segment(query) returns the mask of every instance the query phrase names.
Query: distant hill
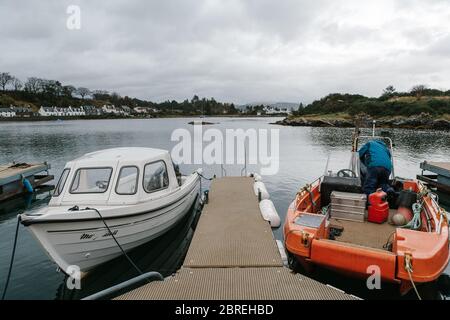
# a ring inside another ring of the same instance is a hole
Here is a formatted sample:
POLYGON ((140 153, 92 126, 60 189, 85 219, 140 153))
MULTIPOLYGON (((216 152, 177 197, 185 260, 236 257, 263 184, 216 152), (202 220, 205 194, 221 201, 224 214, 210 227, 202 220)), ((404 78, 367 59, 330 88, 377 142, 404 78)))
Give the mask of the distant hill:
POLYGON ((444 91, 433 89, 428 89, 423 86, 416 86, 409 92, 396 92, 392 89, 384 92, 381 96, 376 98, 355 94, 344 94, 338 93, 330 94, 322 98, 311 103, 304 108, 295 111, 293 116, 315 115, 345 114, 352 116, 360 114, 365 114, 374 117, 399 116, 407 116, 423 114, 428 114, 435 116, 450 114, 450 90, 444 91))
POLYGON ((450 90, 445 91, 434 89, 429 89, 424 86, 416 86, 408 92, 396 92, 393 86, 388 86, 380 97, 367 97, 362 95, 334 93, 315 101, 303 108, 294 111, 293 114, 277 122, 279 125, 296 126, 329 127, 372 127, 373 120, 377 120, 377 127, 386 128, 394 128, 440 130, 450 130, 450 90))

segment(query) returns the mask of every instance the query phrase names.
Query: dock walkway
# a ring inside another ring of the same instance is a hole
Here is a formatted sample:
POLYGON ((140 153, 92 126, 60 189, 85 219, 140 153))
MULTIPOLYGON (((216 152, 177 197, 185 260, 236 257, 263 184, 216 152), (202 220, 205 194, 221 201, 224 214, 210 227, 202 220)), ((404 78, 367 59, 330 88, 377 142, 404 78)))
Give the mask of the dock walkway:
POLYGON ((325 285, 300 274, 294 274, 284 266, 269 223, 262 219, 256 197, 253 191, 253 179, 245 177, 225 177, 213 180, 210 190, 208 203, 204 208, 182 268, 175 275, 164 280, 150 283, 117 297, 122 300, 139 300, 144 299, 159 300, 171 299, 196 300, 209 299, 225 300, 232 299, 240 300, 259 299, 263 300, 310 299, 322 300, 327 299, 354 299, 354 297, 332 287, 325 285))
POLYGON ((55 177, 47 173, 50 168, 50 165, 46 163, 37 163, 33 164, 21 163, 11 163, 13 164, 0 165, 0 201, 8 199, 21 194, 25 191, 22 182, 24 178, 28 180, 33 188, 37 188, 50 181, 55 177))
POLYGON ((433 187, 437 187, 437 190, 445 192, 450 194, 450 162, 433 162, 425 161, 420 164, 421 169, 424 171, 429 171, 435 173, 432 175, 422 173, 421 175, 417 175, 417 179, 423 181, 433 187))

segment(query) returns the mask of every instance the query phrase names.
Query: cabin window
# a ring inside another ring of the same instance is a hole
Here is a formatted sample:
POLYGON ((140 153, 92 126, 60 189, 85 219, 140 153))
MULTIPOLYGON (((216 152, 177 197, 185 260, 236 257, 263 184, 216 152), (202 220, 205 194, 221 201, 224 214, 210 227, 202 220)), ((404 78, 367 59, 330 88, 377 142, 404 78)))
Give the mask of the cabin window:
POLYGON ((116 189, 116 193, 120 195, 132 195, 137 192, 138 178, 139 172, 137 167, 133 166, 125 166, 121 168, 117 182, 116 189))
POLYGON ((62 192, 66 183, 68 176, 70 172, 70 169, 66 169, 68 168, 64 169, 57 184, 53 193, 54 198, 55 197, 58 197, 62 192))
POLYGON ((164 161, 158 161, 156 162, 150 163, 145 166, 144 171, 143 187, 146 192, 149 193, 164 189, 168 187, 169 183, 169 179, 166 165, 164 161))
POLYGON ((107 191, 109 184, 112 172, 112 168, 82 168, 77 170, 71 186, 70 193, 103 193, 107 191))

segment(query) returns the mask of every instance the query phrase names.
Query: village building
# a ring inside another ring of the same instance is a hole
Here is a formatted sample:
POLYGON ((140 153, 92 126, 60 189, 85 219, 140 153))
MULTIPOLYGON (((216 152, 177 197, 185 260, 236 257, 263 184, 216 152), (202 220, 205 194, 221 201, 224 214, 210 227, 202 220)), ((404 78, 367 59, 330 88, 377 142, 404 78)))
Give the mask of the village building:
POLYGON ((8 107, 0 107, 0 117, 5 118, 15 117, 16 115, 15 111, 12 108, 8 107))

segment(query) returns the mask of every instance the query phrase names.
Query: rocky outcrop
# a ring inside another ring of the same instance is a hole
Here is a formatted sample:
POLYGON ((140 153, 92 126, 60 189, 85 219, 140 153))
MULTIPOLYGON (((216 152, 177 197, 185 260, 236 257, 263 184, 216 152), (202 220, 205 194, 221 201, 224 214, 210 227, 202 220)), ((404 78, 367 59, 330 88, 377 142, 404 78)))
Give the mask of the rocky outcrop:
MULTIPOLYGON (((422 129, 446 130, 450 130, 450 121, 443 119, 434 119, 428 114, 421 114, 416 116, 404 117, 394 117, 390 118, 374 119, 370 117, 360 118, 358 120, 359 127, 371 127, 373 120, 376 120, 377 127, 388 128, 422 129)), ((288 126, 299 126, 322 127, 355 127, 355 121, 351 120, 336 118, 337 119, 327 118, 322 119, 316 116, 312 118, 304 117, 298 117, 286 118, 276 122, 276 124, 288 126)))
POLYGON ((289 126, 301 126, 322 127, 354 127, 353 122, 347 120, 339 119, 310 119, 303 117, 298 118, 286 118, 282 120, 276 122, 276 124, 284 125, 289 126))

